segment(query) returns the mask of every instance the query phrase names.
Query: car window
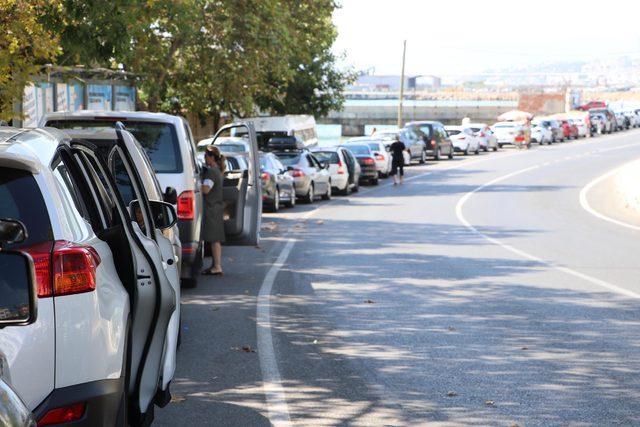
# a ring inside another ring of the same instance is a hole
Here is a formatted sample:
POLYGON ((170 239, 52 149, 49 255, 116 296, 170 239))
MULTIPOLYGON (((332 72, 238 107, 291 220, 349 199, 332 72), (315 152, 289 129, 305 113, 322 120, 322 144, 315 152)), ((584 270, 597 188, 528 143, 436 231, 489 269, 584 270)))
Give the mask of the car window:
POLYGON ((70 176, 66 165, 61 160, 53 171, 53 175, 58 188, 65 216, 76 239, 82 238, 88 232, 85 220, 90 221, 90 218, 78 191, 70 176))
POLYGON ((133 217, 132 220, 137 222, 141 230, 149 237, 152 237, 151 232, 150 221, 147 214, 144 198, 142 193, 138 187, 134 178, 118 149, 112 157, 112 168, 117 188, 126 206, 130 209, 130 213, 133 217), (135 201, 138 203, 131 203, 135 201))
POLYGON ((428 125, 421 125, 419 128, 420 132, 421 132, 429 139, 433 138, 432 137, 432 127, 428 125))
POLYGON ((316 166, 313 159, 311 155, 307 155, 306 158, 307 162, 309 167, 316 167, 316 166))
POLYGON ((370 150, 368 146, 362 145, 349 145, 348 148, 353 154, 358 155, 368 155, 370 154, 370 150))
MULTIPOLYGON (((146 151, 156 172, 161 173, 183 173, 182 159, 176 130, 173 124, 158 122, 135 121, 124 120, 123 123, 128 131, 132 133, 146 151)), ((108 121, 78 120, 51 120, 46 125, 62 129, 113 129, 115 123, 108 121)))
POLYGON ((320 161, 327 161, 332 164, 338 164, 339 162, 339 157, 337 152, 329 151, 317 151, 319 152, 314 152, 314 156, 320 161))
POLYGON ((293 166, 297 164, 300 160, 300 156, 299 154, 287 153, 280 153, 282 154, 278 154, 278 157, 283 164, 287 166, 293 166))
POLYGON ((457 135, 461 133, 461 131, 456 129, 448 129, 447 131, 449 135, 454 136, 452 135, 457 135))
POLYGON ((0 168, 0 218, 15 219, 20 221, 27 227, 28 237, 20 246, 27 246, 53 240, 53 233, 50 218, 42 194, 36 181, 32 174, 26 171, 10 168, 0 168))

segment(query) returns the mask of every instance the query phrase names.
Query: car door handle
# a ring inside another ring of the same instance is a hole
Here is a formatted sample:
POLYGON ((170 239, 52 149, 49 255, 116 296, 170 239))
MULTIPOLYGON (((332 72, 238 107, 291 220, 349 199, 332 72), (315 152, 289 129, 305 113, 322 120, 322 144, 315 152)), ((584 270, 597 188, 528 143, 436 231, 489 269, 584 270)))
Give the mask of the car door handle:
POLYGON ((151 279, 151 276, 149 275, 137 275, 137 279, 140 280, 147 279, 151 279))

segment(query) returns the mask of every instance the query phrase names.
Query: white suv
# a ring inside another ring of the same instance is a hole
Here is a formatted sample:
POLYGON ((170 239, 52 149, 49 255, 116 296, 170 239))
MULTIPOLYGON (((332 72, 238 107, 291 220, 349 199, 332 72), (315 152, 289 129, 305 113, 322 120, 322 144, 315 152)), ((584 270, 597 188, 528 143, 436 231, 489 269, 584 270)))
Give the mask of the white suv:
POLYGON ((0 329, 0 362, 12 385, 42 425, 73 421, 75 425, 119 425, 147 423, 153 416, 154 403, 167 404, 168 388, 173 372, 165 366, 171 362, 166 355, 168 326, 176 306, 175 282, 177 278, 172 243, 162 235, 162 230, 174 226, 176 219, 174 208, 166 203, 148 200, 138 169, 129 150, 133 146, 131 134, 119 130, 119 142, 109 153, 109 163, 96 153, 96 147, 89 143, 71 141, 54 130, 24 130, 5 128, 0 131, 0 217, 21 220, 28 231, 28 239, 12 248, 29 254, 34 261, 37 286, 37 319, 32 325, 0 329))
POLYGON ((59 112, 47 114, 40 125, 62 129, 78 130, 114 128, 116 122, 121 122, 131 132, 147 152, 163 191, 173 193, 172 189, 176 189, 176 194, 166 194, 165 201, 176 205, 179 231, 182 249, 180 273, 184 287, 195 287, 201 269, 204 251, 200 239, 203 207, 200 192, 201 183, 200 176, 200 167, 196 158, 196 149, 188 122, 184 118, 163 113, 102 111, 79 111, 71 113, 59 112))

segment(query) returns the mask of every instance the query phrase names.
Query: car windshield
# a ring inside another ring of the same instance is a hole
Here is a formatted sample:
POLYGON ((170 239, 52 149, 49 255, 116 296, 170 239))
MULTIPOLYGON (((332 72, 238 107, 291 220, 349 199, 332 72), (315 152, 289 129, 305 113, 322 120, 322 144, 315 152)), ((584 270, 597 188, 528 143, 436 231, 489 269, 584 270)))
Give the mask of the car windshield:
POLYGON ((362 145, 348 145, 348 149, 353 153, 357 155, 370 155, 370 150, 368 146, 362 145))
POLYGON ((314 152, 314 154, 317 159, 322 162, 327 161, 332 164, 338 164, 339 162, 339 157, 337 153, 332 151, 318 151, 314 152))
POLYGON ((224 143, 220 144, 214 144, 221 150, 219 151, 225 152, 242 153, 246 151, 244 145, 242 144, 237 144, 224 143))
POLYGON ((474 132, 478 132, 482 129, 479 127, 471 127, 471 130, 474 132))
POLYGON ((282 154, 278 154, 278 157, 282 163, 286 166, 292 166, 298 163, 300 159, 300 154, 288 153, 280 153, 282 154))
POLYGON ((447 129, 447 133, 451 136, 457 135, 461 133, 461 130, 455 129, 447 129))
MULTIPOLYGON (((117 120, 124 124, 125 128, 135 136, 147 153, 156 172, 159 173, 183 173, 183 168, 179 144, 177 134, 175 128, 172 124, 167 123, 140 121, 117 120)), ((63 129, 83 130, 92 129, 113 129, 115 125, 114 121, 102 120, 52 120, 47 123, 47 126, 63 129)))

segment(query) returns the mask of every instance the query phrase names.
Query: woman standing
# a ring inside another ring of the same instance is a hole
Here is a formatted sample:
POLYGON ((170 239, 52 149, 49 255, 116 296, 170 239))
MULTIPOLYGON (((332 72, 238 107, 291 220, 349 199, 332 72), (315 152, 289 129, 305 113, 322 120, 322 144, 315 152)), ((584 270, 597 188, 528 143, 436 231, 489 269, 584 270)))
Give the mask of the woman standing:
POLYGON ((225 170, 225 159, 216 146, 208 146, 205 154, 205 162, 208 167, 204 175, 201 190, 203 195, 204 209, 202 239, 211 245, 212 259, 212 264, 210 268, 203 271, 203 275, 223 275, 221 263, 221 243, 225 241, 223 210, 223 173, 225 170))

